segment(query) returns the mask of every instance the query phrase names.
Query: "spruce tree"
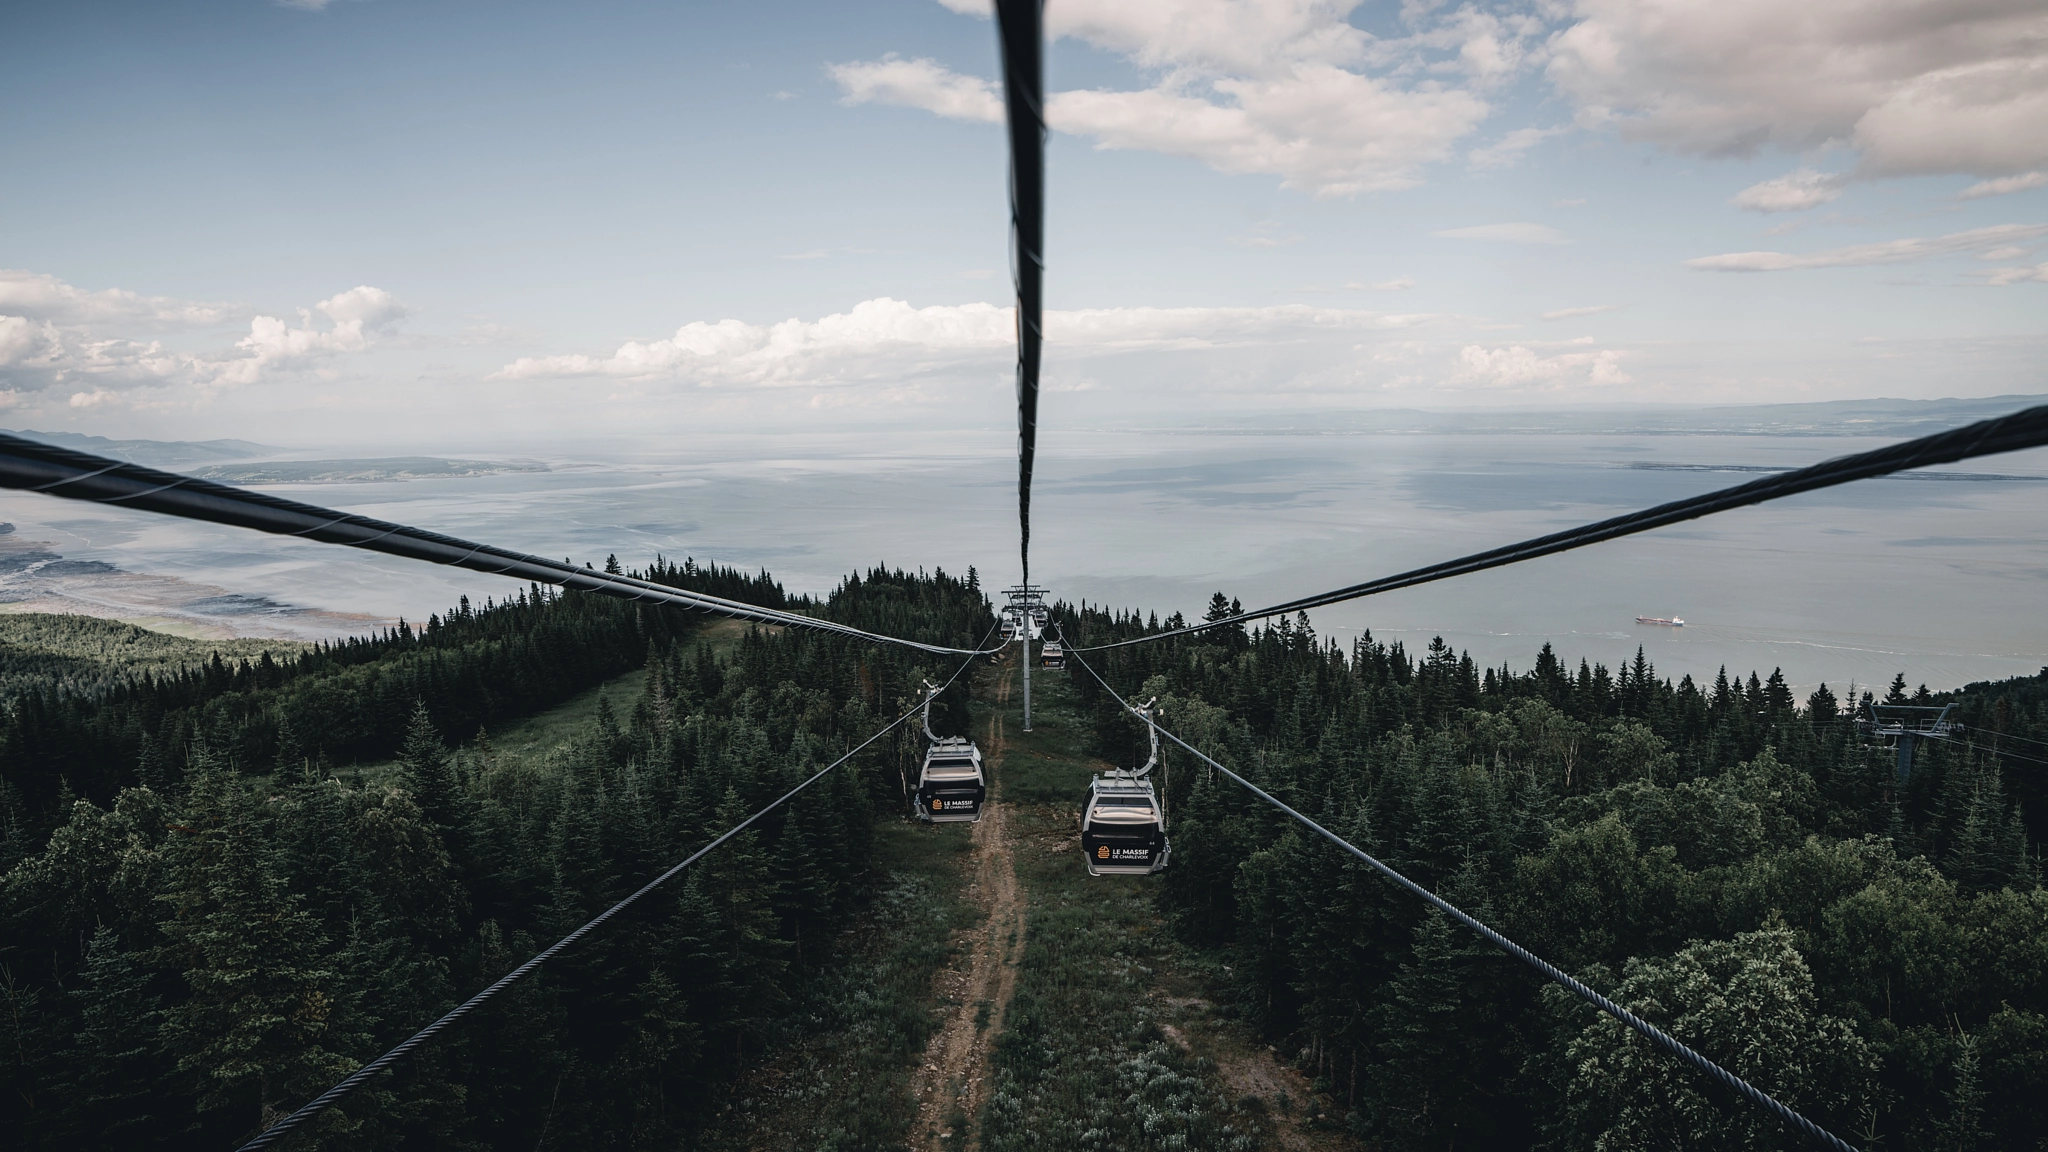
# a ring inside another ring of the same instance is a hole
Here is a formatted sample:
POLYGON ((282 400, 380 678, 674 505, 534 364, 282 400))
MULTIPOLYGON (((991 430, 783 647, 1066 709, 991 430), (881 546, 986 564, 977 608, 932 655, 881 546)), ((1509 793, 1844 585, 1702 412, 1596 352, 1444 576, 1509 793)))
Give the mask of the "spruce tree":
POLYGON ((1384 992, 1378 1032, 1381 1061, 1375 1077, 1375 1097, 1370 1123, 1395 1148, 1454 1146, 1471 1087, 1464 1072, 1472 1055, 1460 1042, 1459 1016, 1466 1008, 1456 967, 1454 930, 1448 918, 1432 907, 1413 929, 1411 955, 1400 967, 1384 992))
POLYGON ((159 1032, 162 1014, 158 997, 150 989, 153 974, 141 955, 123 950, 113 929, 101 924, 94 933, 79 981, 69 994, 78 1010, 77 1024, 60 1064, 65 1078, 60 1088, 70 1134, 93 1143, 131 1146, 148 1142, 161 1122, 151 1113, 160 1106, 157 1094, 164 1089, 159 1032))
POLYGON ((400 776, 428 822, 450 842, 451 851, 459 858, 466 856, 465 835, 469 822, 470 804, 452 761, 431 719, 423 700, 416 700, 407 724, 405 738, 399 753, 400 776))
POLYGON ((319 925, 272 867, 275 850, 246 786, 203 747, 189 757, 191 776, 180 822, 185 831, 169 840, 171 864, 163 929, 190 995, 166 1012, 161 1035, 178 1071, 191 1078, 201 1109, 229 1109, 246 1134, 262 1130, 357 1066, 345 1050, 360 1043, 349 1018, 351 997, 327 958, 319 925))

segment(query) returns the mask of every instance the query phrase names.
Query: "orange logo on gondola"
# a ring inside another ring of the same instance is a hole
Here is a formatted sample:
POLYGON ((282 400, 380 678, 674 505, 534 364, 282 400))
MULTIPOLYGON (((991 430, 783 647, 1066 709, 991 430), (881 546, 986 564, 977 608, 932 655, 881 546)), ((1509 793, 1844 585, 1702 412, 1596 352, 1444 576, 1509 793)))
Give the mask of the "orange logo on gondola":
POLYGON ((932 810, 942 810, 942 803, 940 799, 934 798, 931 803, 932 810))
POLYGON ((1110 856, 1110 847, 1106 845, 1099 846, 1096 853, 1099 859, 1108 859, 1110 856))

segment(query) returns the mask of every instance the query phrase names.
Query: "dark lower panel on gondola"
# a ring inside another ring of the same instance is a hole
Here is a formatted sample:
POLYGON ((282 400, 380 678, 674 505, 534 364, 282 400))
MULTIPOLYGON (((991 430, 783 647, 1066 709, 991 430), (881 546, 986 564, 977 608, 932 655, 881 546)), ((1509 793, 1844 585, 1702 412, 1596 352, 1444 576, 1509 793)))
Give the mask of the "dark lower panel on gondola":
POLYGON ((917 809, 920 819, 932 822, 971 822, 980 820, 986 789, 980 786, 964 787, 932 787, 928 786, 917 793, 917 809))
POLYGON ((1166 868, 1170 854, 1170 844, 1163 834, 1155 832, 1140 836, 1114 836, 1085 831, 1081 840, 1090 875, 1144 875, 1154 873, 1166 868))

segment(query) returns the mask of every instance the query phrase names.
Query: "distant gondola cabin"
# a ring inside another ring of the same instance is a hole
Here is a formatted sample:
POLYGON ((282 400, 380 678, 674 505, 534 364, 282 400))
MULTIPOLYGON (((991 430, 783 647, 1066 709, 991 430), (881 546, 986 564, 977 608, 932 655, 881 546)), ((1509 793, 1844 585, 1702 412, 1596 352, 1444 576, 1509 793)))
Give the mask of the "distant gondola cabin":
POLYGON ((974 822, 979 821, 986 796, 986 782, 981 754, 972 741, 959 737, 943 737, 933 741, 927 748, 914 801, 919 819, 931 822, 974 822))
POLYGON ((1058 642, 1047 641, 1042 648, 1043 666, 1050 669, 1060 669, 1064 667, 1064 649, 1058 642))

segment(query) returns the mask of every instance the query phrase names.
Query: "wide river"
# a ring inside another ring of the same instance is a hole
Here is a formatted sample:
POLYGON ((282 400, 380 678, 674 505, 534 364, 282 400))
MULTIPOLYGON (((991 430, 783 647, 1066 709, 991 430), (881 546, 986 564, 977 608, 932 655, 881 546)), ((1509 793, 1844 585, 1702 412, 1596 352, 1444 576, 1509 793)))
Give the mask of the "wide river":
MULTIPOLYGON (((1312 616, 1319 632, 1348 640, 1364 628, 1417 650, 1438 634, 1484 663, 1525 669, 1546 640, 1574 665, 1581 656, 1615 666, 1642 646, 1663 675, 1782 670, 1795 685, 1885 684, 1896 671, 1935 687, 2038 672, 2048 665, 2048 450, 1980 460, 1939 473, 1859 483, 1504 569, 1323 609, 1312 616), (1684 628, 1635 624, 1637 615, 1683 617, 1684 628)), ((1887 442, 1839 437, 1680 435, 1109 432, 1047 431, 1041 444, 1034 508, 1033 576, 1063 598, 1194 615, 1218 589, 1253 606, 1349 584, 1749 479, 1761 468, 1797 466, 1887 442)), ((280 494, 540 554, 638 565, 658 553, 771 570, 793 591, 828 591, 845 572, 875 564, 979 571, 985 584, 999 587, 1018 578, 1014 435, 987 432, 734 436, 503 447, 502 455, 545 462, 550 470, 399 482, 274 485, 280 494)), ((307 633, 333 632, 335 618, 294 609, 420 620, 464 595, 504 596, 510 581, 307 543, 11 492, 0 503, 19 540, 46 541, 65 558, 228 589, 211 611, 307 633)))

